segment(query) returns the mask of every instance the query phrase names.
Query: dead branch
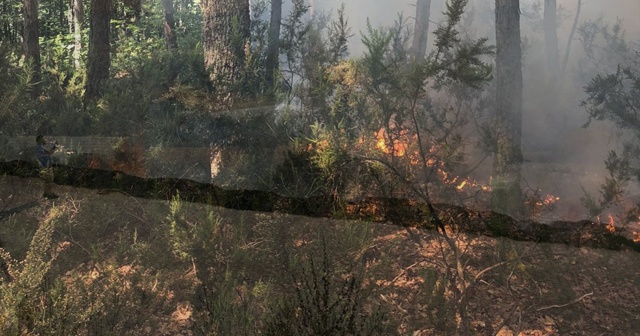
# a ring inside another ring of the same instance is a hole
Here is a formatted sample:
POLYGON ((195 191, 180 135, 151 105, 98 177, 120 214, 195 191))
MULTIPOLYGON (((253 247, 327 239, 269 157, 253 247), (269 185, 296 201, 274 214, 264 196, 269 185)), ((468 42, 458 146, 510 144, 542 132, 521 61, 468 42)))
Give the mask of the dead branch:
POLYGON ((554 308, 560 308, 565 307, 578 302, 589 296, 593 295, 593 291, 589 293, 585 294, 578 298, 572 301, 565 304, 557 305, 552 305, 543 307, 536 309, 537 312, 554 308))
POLYGON ((516 304, 512 310, 509 314, 503 321, 495 330, 493 334, 495 336, 497 336, 500 332, 507 324, 508 322, 518 309, 519 307, 520 306, 516 304))
POLYGON ((75 240, 69 235, 62 232, 54 228, 54 232, 59 234, 65 237, 73 244, 77 246, 84 251, 89 255, 91 256, 92 254, 90 251, 81 244, 75 240))
POLYGON ((420 261, 412 264, 403 269, 391 282, 394 283, 403 275, 410 269, 421 263, 420 261))

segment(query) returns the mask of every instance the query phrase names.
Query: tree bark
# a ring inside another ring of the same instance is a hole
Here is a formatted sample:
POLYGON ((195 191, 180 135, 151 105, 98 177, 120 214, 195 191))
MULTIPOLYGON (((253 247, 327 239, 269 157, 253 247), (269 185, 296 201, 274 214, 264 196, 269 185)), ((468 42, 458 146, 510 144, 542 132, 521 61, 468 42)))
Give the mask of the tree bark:
POLYGON ((268 39, 268 43, 265 67, 266 75, 266 82, 270 89, 274 87, 275 74, 278 69, 279 63, 279 49, 281 24, 282 10, 282 0, 271 0, 271 12, 268 39))
POLYGON ((492 198, 492 206, 495 211, 517 217, 521 215, 523 205, 520 185, 521 179, 522 154, 521 149, 522 119, 522 93, 523 87, 521 53, 520 18, 519 0, 496 0, 495 5, 496 35, 496 144, 495 150, 492 185, 493 189, 492 198))
POLYGON ((416 7, 416 21, 414 29, 413 39, 411 49, 411 55, 415 58, 413 59, 420 61, 425 59, 428 39, 428 34, 430 14, 431 0, 417 0, 416 7))
POLYGON ((25 55, 25 59, 30 63, 32 78, 31 76, 32 94, 37 98, 41 92, 41 62, 39 42, 39 35, 38 4, 37 0, 24 0, 23 7, 24 22, 23 33, 25 55))
POLYGON ((245 57, 245 50, 250 37, 250 8, 248 0, 202 0, 202 7, 203 24, 202 33, 205 66, 208 71, 220 104, 225 105, 231 105, 234 97, 238 94, 237 84, 241 78, 245 57))
POLYGON ((163 0, 163 22, 164 34, 166 42, 167 48, 170 52, 174 52, 178 48, 176 35, 175 34, 174 5, 172 0, 163 0))
POLYGON ((545 46, 545 50, 547 62, 547 66, 550 88, 554 93, 560 67, 560 60, 558 47, 557 24, 557 0, 545 0, 544 7, 544 26, 545 46))
POLYGON ((73 30, 74 42, 74 48, 73 53, 74 65, 76 69, 79 69, 81 65, 80 62, 80 56, 82 48, 82 26, 84 15, 83 0, 73 0, 72 5, 73 30))
POLYGON ((102 97, 102 88, 105 81, 109 78, 110 56, 110 44, 109 40, 110 24, 110 0, 91 0, 90 21, 89 44, 87 63, 87 78, 84 97, 85 102, 94 101, 102 97))

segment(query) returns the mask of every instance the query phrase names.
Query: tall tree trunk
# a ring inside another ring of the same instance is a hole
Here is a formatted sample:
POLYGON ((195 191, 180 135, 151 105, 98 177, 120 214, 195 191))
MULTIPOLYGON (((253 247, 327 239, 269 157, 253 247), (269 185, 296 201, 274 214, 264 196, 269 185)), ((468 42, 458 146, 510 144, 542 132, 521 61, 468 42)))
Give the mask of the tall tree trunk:
POLYGON ((562 67, 562 73, 566 72, 566 67, 568 63, 568 60, 570 53, 572 42, 576 31, 580 16, 582 3, 582 0, 578 0, 577 5, 576 13, 574 19, 574 20, 570 34, 568 38, 567 44, 564 56, 562 67))
POLYGON ((559 52, 558 47, 557 24, 557 0, 545 0, 544 5, 544 26, 545 46, 545 50, 547 62, 547 68, 549 76, 550 85, 554 91, 557 79, 557 75, 560 68, 559 52))
POLYGON ((90 21, 89 44, 87 63, 87 77, 84 98, 85 102, 98 100, 102 95, 102 86, 109 76, 110 58, 110 44, 109 39, 110 25, 110 0, 91 0, 90 21))
POLYGON ((266 75, 266 82, 270 89, 274 87, 275 74, 278 69, 279 61, 279 49, 281 24, 282 10, 282 0, 271 0, 271 10, 270 23, 268 37, 268 43, 265 67, 266 75))
POLYGON ((76 69, 79 69, 81 65, 80 62, 80 56, 82 48, 82 26, 84 15, 83 0, 73 0, 72 5, 73 30, 74 42, 74 48, 73 53, 74 65, 76 69))
POLYGON ((163 0, 163 22, 164 32, 167 48, 170 52, 174 52, 177 48, 177 39, 175 33, 174 7, 173 0, 163 0))
POLYGON ((23 7, 24 23, 23 34, 25 55, 25 59, 30 63, 32 75, 31 81, 32 87, 32 92, 35 97, 39 96, 41 92, 41 61, 39 43, 38 1, 36 0, 24 0, 23 7))
POLYGON ((414 58, 414 59, 419 61, 424 60, 426 53, 428 38, 428 34, 430 15, 431 0, 417 0, 416 7, 416 21, 414 29, 412 45, 411 46, 411 54, 414 58))
POLYGON ((237 85, 240 79, 245 58, 245 49, 250 37, 250 8, 248 0, 202 0, 202 7, 203 23, 202 34, 205 66, 208 71, 218 97, 218 102, 223 105, 231 105, 234 97, 240 92, 233 92, 238 90, 237 85))
POLYGON ((523 87, 519 0, 495 0, 496 39, 496 151, 494 156, 492 206, 495 211, 515 216, 522 215, 522 194, 520 186, 522 158, 521 145, 522 123, 522 93, 523 87))

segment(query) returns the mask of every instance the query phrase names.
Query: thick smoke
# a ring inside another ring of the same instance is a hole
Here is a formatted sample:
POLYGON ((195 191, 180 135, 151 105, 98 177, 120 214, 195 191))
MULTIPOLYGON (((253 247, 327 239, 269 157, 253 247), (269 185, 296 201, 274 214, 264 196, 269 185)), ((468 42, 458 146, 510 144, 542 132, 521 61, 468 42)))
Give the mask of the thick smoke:
MULTIPOLYGON (((587 120, 587 113, 580 103, 584 96, 583 89, 591 73, 585 75, 584 64, 580 63, 585 56, 578 33, 573 38, 566 71, 558 77, 558 85, 550 93, 544 48, 543 0, 522 0, 521 5, 521 22, 524 58, 523 64, 524 88, 523 145, 525 160, 523 171, 526 188, 562 197, 556 217, 571 219, 584 216, 585 212, 579 200, 585 190, 597 196, 599 186, 606 174, 603 163, 609 151, 620 145, 619 133, 610 125, 604 122, 598 122, 586 129, 582 127, 587 120)), ((378 0, 352 0, 344 2, 347 16, 355 36, 351 38, 350 52, 356 58, 364 52, 360 32, 365 32, 367 20, 374 26, 391 26, 401 12, 408 25, 412 25, 415 14, 415 0, 400 1, 378 0)), ((611 26, 620 21, 625 32, 624 37, 637 51, 640 38, 640 0, 583 0, 578 25, 599 20, 611 26)), ((464 30, 473 37, 485 36, 494 41, 494 0, 470 0, 464 30)), ((568 40, 576 13, 578 0, 558 0, 558 45, 561 63, 564 57, 568 40)), ((343 1, 335 0, 312 0, 313 13, 335 13, 343 1)), ((430 30, 434 31, 443 19, 444 1, 432 1, 430 30)), ((488 177, 491 172, 491 162, 476 172, 479 178, 488 177)), ((429 36, 429 43, 433 43, 433 36, 429 36)))

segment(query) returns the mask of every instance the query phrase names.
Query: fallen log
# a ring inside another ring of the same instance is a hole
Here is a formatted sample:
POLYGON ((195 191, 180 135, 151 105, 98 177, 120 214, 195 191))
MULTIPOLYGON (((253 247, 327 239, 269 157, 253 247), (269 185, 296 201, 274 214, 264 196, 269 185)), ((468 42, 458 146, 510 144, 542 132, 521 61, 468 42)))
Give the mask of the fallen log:
MULTIPOLYGON (((426 229, 435 229, 430 220, 431 216, 426 205, 412 200, 405 199, 370 197, 356 202, 338 203, 331 197, 322 195, 306 198, 287 197, 270 191, 258 190, 229 190, 213 185, 185 179, 171 178, 146 178, 128 175, 121 172, 96 169, 61 166, 55 166, 55 184, 94 189, 104 192, 116 191, 135 197, 162 199, 168 200, 177 196, 186 201, 202 203, 232 209, 284 213, 298 215, 383 222, 426 229)), ((444 222, 448 229, 467 233, 497 237, 505 237, 516 240, 564 244, 579 247, 602 248, 616 250, 640 251, 640 244, 608 228, 606 224, 586 220, 574 221, 558 221, 550 223, 540 223, 529 220, 518 220, 506 215, 487 210, 480 211, 449 204, 433 204, 438 216, 444 222)), ((38 177, 38 167, 34 163, 23 161, 0 162, 0 173, 22 177, 38 177)))

